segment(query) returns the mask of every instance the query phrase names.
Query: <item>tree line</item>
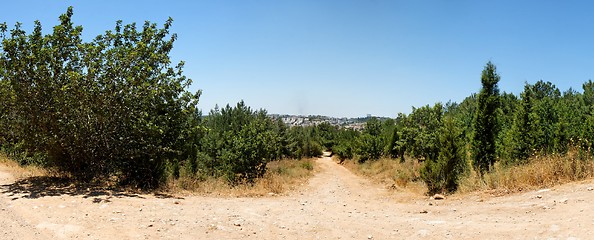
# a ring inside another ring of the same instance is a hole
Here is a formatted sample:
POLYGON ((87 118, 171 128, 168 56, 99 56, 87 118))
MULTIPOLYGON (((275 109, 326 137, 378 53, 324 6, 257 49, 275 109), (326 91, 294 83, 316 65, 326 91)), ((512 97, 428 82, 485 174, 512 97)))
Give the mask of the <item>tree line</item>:
POLYGON ((0 24, 0 128, 0 147, 3 152, 23 164, 35 164, 56 169, 82 181, 102 181, 115 178, 119 184, 150 188, 157 187, 169 177, 189 176, 198 178, 223 177, 232 182, 250 181, 264 174, 267 162, 281 158, 299 158, 320 155, 323 147, 313 140, 316 135, 313 129, 288 128, 281 122, 270 119, 264 110, 253 110, 242 102, 233 107, 215 108, 205 118, 197 107, 201 91, 189 92, 190 79, 183 75, 184 62, 173 64, 169 56, 177 36, 169 32, 173 19, 168 19, 161 28, 154 23, 146 22, 141 26, 117 22, 113 30, 109 30, 87 42, 82 39, 83 27, 72 23, 73 10, 70 6, 59 18, 60 22, 50 34, 43 34, 41 23, 37 20, 31 33, 27 33, 19 22, 10 31, 6 24, 0 24))
POLYGON ((573 148, 583 160, 591 160, 594 140, 594 82, 589 80, 583 84, 581 93, 571 88, 562 93, 553 83, 540 80, 533 84, 525 83, 524 89, 519 96, 507 92, 500 93, 498 88, 499 76, 493 63, 487 62, 481 77, 482 87, 479 93, 468 96, 461 103, 449 102, 445 104, 440 103, 414 108, 410 114, 399 114, 395 119, 382 122, 375 120, 368 121, 363 132, 352 132, 348 130, 338 130, 335 151, 340 158, 355 159, 361 162, 387 157, 404 161, 408 159, 419 160, 424 162, 420 175, 427 185, 430 192, 453 191, 457 189, 459 179, 472 167, 481 175, 492 170, 494 163, 499 162, 505 166, 524 164, 531 156, 563 155, 573 148))
POLYGON ((318 156, 325 150, 330 150, 341 160, 353 159, 361 163, 382 158, 392 158, 398 161, 424 161, 420 175, 431 191, 455 191, 460 177, 472 167, 481 174, 490 171, 496 161, 506 165, 521 164, 533 155, 565 154, 572 148, 578 150, 584 159, 592 158, 590 150, 594 141, 594 82, 584 82, 582 93, 571 89, 562 92, 550 82, 539 81, 534 84, 527 83, 519 96, 498 90, 499 77, 492 62, 486 64, 481 77, 482 89, 459 103, 449 102, 413 108, 410 114, 400 114, 395 118, 381 121, 374 118, 367 121, 362 131, 342 128, 325 123, 307 127, 287 127, 282 121, 268 117, 266 110, 253 110, 242 101, 233 106, 217 107, 204 116, 197 106, 201 91, 191 92, 187 90, 192 81, 183 74, 184 62, 173 64, 169 56, 177 36, 168 32, 173 22, 170 18, 161 27, 147 21, 141 26, 117 22, 113 28, 87 42, 82 39, 83 27, 72 23, 73 9, 69 8, 52 32, 44 35, 41 23, 36 20, 32 33, 26 33, 19 22, 9 31, 7 24, 0 24, 0 136, 0 150, 22 164, 35 164, 56 169, 82 181, 100 181, 116 178, 119 184, 150 188, 157 187, 169 178, 177 178, 182 175, 199 179, 222 177, 233 183, 249 182, 264 175, 268 162, 283 158, 302 158, 318 156))

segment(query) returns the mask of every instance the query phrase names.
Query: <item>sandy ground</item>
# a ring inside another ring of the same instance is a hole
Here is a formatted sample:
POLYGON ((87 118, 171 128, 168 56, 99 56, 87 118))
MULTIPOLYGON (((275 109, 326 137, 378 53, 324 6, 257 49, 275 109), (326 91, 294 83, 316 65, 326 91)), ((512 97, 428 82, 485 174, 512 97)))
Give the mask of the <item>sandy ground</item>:
POLYGON ((14 178, 6 168, 0 167, 0 239, 253 239, 594 239, 594 180, 570 184, 548 189, 498 197, 490 197, 483 194, 456 196, 437 201, 426 197, 391 191, 355 175, 326 157, 317 160, 320 170, 303 188, 285 195, 260 198, 222 198, 187 196, 179 197, 156 195, 139 195, 108 191, 98 191, 74 188, 66 183, 45 185, 42 179, 19 180, 14 178))

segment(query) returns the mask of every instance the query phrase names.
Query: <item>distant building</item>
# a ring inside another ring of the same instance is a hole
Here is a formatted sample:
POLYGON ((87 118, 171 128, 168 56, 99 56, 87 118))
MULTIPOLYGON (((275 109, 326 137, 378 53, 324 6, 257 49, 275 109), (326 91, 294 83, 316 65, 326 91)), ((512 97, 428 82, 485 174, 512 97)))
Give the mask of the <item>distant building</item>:
MULTIPOLYGON (((290 127, 300 126, 302 127, 311 126, 315 126, 325 122, 337 127, 342 128, 351 129, 359 131, 363 129, 367 120, 371 119, 371 114, 367 114, 367 118, 338 118, 323 116, 311 116, 291 115, 287 115, 271 114, 268 116, 274 119, 279 119, 285 124, 290 127)), ((384 120, 388 118, 380 118, 380 120, 384 120)))

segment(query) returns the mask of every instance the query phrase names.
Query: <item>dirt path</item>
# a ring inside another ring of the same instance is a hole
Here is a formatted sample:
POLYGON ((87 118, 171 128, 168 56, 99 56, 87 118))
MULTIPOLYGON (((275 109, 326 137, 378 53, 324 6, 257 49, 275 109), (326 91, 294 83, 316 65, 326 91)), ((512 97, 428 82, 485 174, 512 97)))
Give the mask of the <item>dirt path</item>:
POLYGON ((411 198, 401 193, 390 192, 355 175, 328 158, 321 158, 316 161, 321 169, 303 188, 287 195, 265 198, 231 198, 187 197, 183 199, 166 196, 140 195, 97 191, 73 190, 67 186, 49 188, 15 182, 11 175, 0 167, 0 177, 1 239, 245 239, 495 239, 591 239, 594 234, 594 191, 588 189, 594 186, 594 180, 561 186, 557 188, 483 200, 480 195, 461 196, 437 202, 421 197, 411 198))

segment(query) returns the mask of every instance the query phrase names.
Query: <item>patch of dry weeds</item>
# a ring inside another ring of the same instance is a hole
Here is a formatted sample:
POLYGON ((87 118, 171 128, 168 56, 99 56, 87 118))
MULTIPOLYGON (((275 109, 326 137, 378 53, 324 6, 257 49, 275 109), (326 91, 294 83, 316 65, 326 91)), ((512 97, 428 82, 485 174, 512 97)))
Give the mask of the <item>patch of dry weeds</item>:
POLYGON ((245 183, 232 185, 222 178, 210 178, 203 180, 187 177, 183 177, 174 181, 169 181, 165 189, 168 192, 176 194, 191 195, 200 195, 230 197, 253 197, 272 196, 284 194, 297 188, 305 183, 312 176, 315 171, 315 163, 313 159, 294 160, 288 159, 283 160, 274 161, 267 164, 267 171, 263 178, 258 179, 251 183, 245 183))
POLYGON ((495 195, 499 195, 537 189, 550 187, 571 182, 592 178, 594 177, 594 162, 590 159, 581 159, 578 155, 578 150, 573 150, 564 155, 538 156, 532 157, 524 164, 520 164, 509 166, 505 166, 501 164, 496 164, 494 170, 484 175, 482 179, 474 170, 467 177, 462 179, 459 189, 459 193, 465 193, 479 191, 484 191, 491 192, 495 195))
POLYGON ((409 160, 405 162, 401 163, 399 159, 382 158, 374 161, 369 161, 360 164, 353 160, 345 161, 343 165, 354 173, 365 177, 379 184, 386 185, 388 189, 399 191, 405 191, 417 194, 423 194, 426 190, 426 186, 420 179, 419 169, 422 165, 417 161, 409 160))
POLYGON ((14 178, 19 179, 31 177, 44 176, 56 176, 57 174, 53 171, 49 170, 36 166, 32 165, 22 166, 17 163, 17 162, 10 159, 4 155, 0 153, 0 167, 4 170, 10 172, 14 178))

